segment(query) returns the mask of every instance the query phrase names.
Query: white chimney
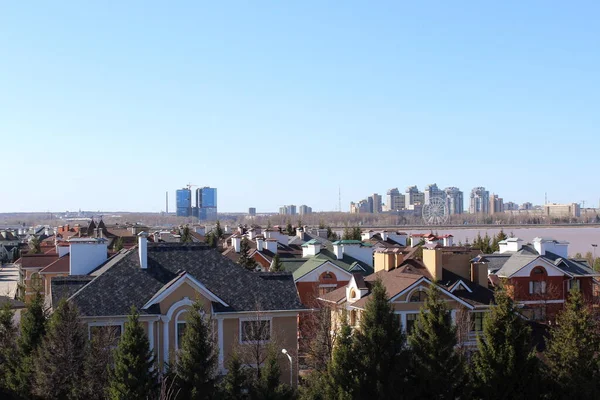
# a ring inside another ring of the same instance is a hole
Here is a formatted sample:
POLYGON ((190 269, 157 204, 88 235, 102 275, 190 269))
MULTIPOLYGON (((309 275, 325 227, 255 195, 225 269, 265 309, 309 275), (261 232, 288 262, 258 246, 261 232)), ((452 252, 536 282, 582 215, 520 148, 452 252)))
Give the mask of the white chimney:
POLYGON ((107 240, 105 239, 83 238, 69 239, 70 266, 69 275, 86 275, 106 261, 107 257, 107 240))
POLYGON ((315 240, 311 240, 311 241, 306 243, 302 245, 303 255, 304 259, 306 257, 316 256, 320 251, 321 247, 321 243, 315 240))
POLYGON ((381 237, 383 241, 387 241, 388 237, 388 232, 385 230, 381 232, 381 237))
POLYGON ((266 250, 267 250, 274 254, 277 254, 277 245, 278 243, 276 239, 267 239, 265 242, 266 246, 266 250))
POLYGON ((255 236, 256 238, 256 233, 254 228, 250 228, 247 233, 249 241, 250 240, 254 240, 255 236))
POLYGON ((300 228, 296 228, 296 236, 302 240, 304 240, 304 233, 303 229, 299 227, 300 228))
POLYGON ((451 235, 445 235, 443 238, 443 246, 445 247, 449 247, 453 246, 453 236, 451 235))
POLYGON ((147 240, 148 234, 143 231, 138 234, 138 248, 139 260, 141 269, 147 269, 148 265, 147 256, 147 240))
POLYGON ((264 239, 262 236, 258 236, 257 235, 256 240, 257 251, 262 252, 264 248, 264 239))
POLYGON ((334 242, 333 247, 333 251, 335 255, 338 260, 343 258, 343 246, 340 244, 336 242, 334 242))
POLYGON ((238 253, 241 251, 241 237, 236 235, 232 235, 234 236, 231 236, 231 242, 235 252, 238 253))

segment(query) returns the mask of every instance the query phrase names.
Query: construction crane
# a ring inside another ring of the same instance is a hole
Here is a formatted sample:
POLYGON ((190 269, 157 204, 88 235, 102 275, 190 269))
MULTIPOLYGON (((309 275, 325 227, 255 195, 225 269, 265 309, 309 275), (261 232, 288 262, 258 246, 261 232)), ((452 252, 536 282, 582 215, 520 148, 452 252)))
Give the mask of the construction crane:
POLYGON ((187 190, 191 190, 192 187, 199 187, 199 185, 196 185, 189 183, 186 185, 185 186, 189 189, 187 190))

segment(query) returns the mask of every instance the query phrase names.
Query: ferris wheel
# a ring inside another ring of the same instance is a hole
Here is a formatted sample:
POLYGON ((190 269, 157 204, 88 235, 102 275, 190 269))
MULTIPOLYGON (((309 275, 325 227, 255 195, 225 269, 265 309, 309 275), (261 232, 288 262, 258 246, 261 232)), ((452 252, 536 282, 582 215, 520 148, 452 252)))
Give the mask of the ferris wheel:
POLYGON ((427 225, 442 225, 446 223, 448 218, 448 208, 446 203, 444 199, 440 197, 431 197, 429 203, 430 204, 425 204, 422 208, 422 212, 423 222, 427 225))

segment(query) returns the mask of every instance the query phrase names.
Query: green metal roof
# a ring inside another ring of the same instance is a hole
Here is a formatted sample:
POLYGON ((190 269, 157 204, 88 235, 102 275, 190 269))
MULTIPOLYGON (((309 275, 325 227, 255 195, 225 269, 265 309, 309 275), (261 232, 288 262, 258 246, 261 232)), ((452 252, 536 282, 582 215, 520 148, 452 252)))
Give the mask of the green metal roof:
POLYGON ((321 244, 321 242, 319 242, 319 241, 315 239, 311 239, 311 240, 301 245, 301 247, 306 247, 310 245, 319 244, 321 244))

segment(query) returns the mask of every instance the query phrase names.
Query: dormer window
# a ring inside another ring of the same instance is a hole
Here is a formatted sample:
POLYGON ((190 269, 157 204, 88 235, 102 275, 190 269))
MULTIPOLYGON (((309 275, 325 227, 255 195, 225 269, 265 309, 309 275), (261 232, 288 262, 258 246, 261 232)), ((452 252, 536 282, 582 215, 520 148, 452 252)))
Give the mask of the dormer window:
POLYGON ((357 296, 355 289, 351 289, 350 292, 350 299, 354 299, 358 297, 357 296))
POLYGON ((330 272, 328 271, 324 273, 323 278, 324 279, 333 279, 333 274, 330 272))
POLYGON ((544 269, 540 267, 537 267, 533 269, 532 274, 535 275, 543 275, 545 273, 544 269))

